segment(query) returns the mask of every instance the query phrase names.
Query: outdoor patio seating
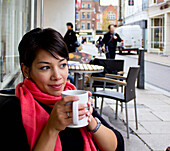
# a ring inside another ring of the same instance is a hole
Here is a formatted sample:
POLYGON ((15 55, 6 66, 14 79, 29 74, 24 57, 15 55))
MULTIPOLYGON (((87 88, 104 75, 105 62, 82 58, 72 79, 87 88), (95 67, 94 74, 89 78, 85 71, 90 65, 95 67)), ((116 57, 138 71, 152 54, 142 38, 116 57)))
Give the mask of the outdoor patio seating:
MULTIPOLYGON (((104 67, 104 71, 100 73, 95 73, 91 74, 90 78, 89 79, 92 77, 105 77, 107 73, 108 74, 112 74, 123 75, 124 73, 123 68, 124 70, 124 60, 108 59, 101 59, 95 58, 93 61, 89 62, 89 64, 100 65, 104 67)), ((94 81, 92 87, 93 87, 93 91, 96 92, 97 88, 103 88, 104 84, 104 82, 102 81, 94 81)), ((108 88, 113 89, 117 89, 118 91, 118 85, 116 85, 112 83, 107 83, 105 87, 108 88)), ((95 100, 95 109, 97 106, 96 97, 95 100)), ((89 86, 89 84, 86 84, 86 86, 89 86)))
POLYGON ((120 76, 116 75, 107 75, 108 77, 91 77, 90 85, 90 89, 92 89, 92 85, 94 81, 103 81, 104 83, 104 85, 103 90, 100 90, 93 93, 93 96, 96 97, 102 97, 101 107, 100 110, 100 114, 102 114, 102 111, 104 98, 107 98, 116 100, 116 107, 115 118, 117 118, 118 106, 118 101, 122 103, 125 103, 126 117, 127 134, 127 138, 129 138, 129 131, 128 114, 128 110, 127 103, 131 101, 132 100, 134 100, 135 115, 136 125, 136 129, 138 129, 137 115, 136 102, 135 85, 136 80, 138 75, 139 69, 139 67, 130 67, 128 73, 127 77, 120 76), (111 90, 106 89, 106 83, 110 83, 115 84, 119 86, 123 86, 124 87, 124 91, 122 92, 118 92, 111 90), (112 78, 114 77, 115 79, 108 78, 110 76, 112 76, 112 78))

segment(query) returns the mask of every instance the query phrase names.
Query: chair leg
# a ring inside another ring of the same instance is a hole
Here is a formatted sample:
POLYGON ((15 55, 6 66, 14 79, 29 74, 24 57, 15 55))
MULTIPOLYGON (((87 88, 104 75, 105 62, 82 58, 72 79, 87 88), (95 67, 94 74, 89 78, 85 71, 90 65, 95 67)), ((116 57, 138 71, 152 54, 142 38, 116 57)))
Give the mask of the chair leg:
POLYGON ((128 117, 128 113, 127 102, 125 102, 125 106, 126 114, 126 120, 127 132, 127 138, 129 138, 129 126, 128 117))
POLYGON ((102 99, 100 111, 100 117, 102 114, 102 112, 104 99, 102 96, 102 99))
MULTIPOLYGON (((97 107, 97 97, 96 96, 94 97, 95 101, 95 110, 97 107)), ((94 92, 96 92, 96 87, 94 87, 94 92)))
POLYGON ((97 98, 98 97, 94 96, 95 104, 95 110, 97 107, 97 98))
POLYGON ((134 102, 135 114, 136 127, 136 130, 138 130, 138 126, 137 113, 136 100, 136 98, 134 98, 134 102))
POLYGON ((123 102, 121 102, 121 112, 123 112, 123 102))
POLYGON ((117 119, 118 111, 118 101, 116 99, 116 110, 115 115, 115 119, 117 119))

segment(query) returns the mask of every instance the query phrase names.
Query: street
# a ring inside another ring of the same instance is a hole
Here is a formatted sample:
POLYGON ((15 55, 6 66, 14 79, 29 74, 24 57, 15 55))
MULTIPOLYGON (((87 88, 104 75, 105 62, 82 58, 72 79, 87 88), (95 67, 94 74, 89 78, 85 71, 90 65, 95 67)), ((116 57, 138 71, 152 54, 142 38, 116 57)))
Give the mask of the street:
MULTIPOLYGON (((169 86, 170 81, 169 77, 170 73, 170 67, 159 64, 154 63, 147 61, 145 61, 145 82, 151 85, 166 91, 170 92, 170 84, 169 86)), ((129 66, 137 65, 138 63, 138 57, 136 54, 135 56, 131 55, 117 55, 116 59, 117 58, 120 58, 125 60, 125 71, 127 71, 129 66)))
MULTIPOLYGON (((159 64, 153 63, 154 62, 145 61, 145 82, 151 85, 166 91, 169 92, 170 92, 170 84, 169 86, 170 80, 169 76, 170 74, 170 67, 159 64)), ((116 54, 116 59, 123 59, 125 61, 124 64, 124 71, 127 73, 130 66, 134 66, 138 65, 138 54, 137 56, 135 52, 135 54, 131 54, 123 55, 116 54)), ((96 47, 95 46, 95 45, 90 44, 87 44, 83 45, 83 52, 89 53, 89 54, 93 55, 104 58, 104 54, 102 54, 102 56, 99 55, 96 47)))

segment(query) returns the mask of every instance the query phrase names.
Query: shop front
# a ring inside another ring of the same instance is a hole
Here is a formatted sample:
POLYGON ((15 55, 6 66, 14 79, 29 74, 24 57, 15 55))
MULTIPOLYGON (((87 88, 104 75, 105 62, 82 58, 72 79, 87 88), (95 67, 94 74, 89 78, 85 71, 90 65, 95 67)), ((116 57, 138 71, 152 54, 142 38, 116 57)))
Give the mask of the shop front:
POLYGON ((148 21, 148 52, 152 52, 161 54, 166 55, 170 55, 170 19, 170 7, 164 8, 164 5, 169 3, 165 3, 150 7, 148 11, 149 18, 148 21))

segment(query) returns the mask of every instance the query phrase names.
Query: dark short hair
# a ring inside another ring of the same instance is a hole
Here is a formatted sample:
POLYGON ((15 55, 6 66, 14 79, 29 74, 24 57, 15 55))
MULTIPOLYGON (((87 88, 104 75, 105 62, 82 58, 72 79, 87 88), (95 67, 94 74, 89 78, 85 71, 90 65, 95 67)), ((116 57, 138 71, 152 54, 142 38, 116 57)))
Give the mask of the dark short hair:
POLYGON ((69 22, 65 25, 70 26, 72 27, 70 28, 73 28, 73 24, 70 22, 69 22))
POLYGON ((45 50, 49 52, 55 57, 54 53, 68 60, 69 56, 68 55, 68 49, 65 43, 63 38, 60 33, 53 29, 49 28, 43 29, 39 28, 35 28, 37 29, 34 29, 25 34, 20 42, 18 47, 20 60, 20 63, 24 63, 27 67, 31 67, 34 60, 36 56, 40 49, 41 49, 45 50))
POLYGON ((116 26, 114 24, 110 24, 108 27, 109 30, 111 26, 115 26, 114 27, 116 26))

